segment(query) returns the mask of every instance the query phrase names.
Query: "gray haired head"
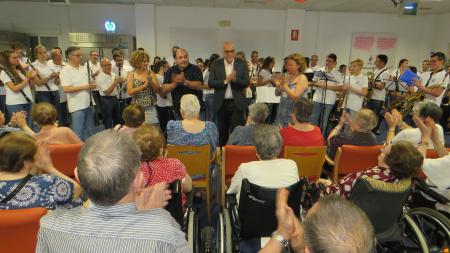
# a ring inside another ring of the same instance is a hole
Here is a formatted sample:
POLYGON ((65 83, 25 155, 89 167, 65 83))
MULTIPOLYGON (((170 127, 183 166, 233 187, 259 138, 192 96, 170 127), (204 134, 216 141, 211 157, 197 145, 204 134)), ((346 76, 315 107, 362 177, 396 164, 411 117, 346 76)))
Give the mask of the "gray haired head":
POLYGON ((276 158, 280 153, 283 145, 283 141, 278 128, 274 126, 265 124, 261 124, 255 128, 253 133, 252 140, 256 148, 256 151, 261 160, 268 160, 276 158))
POLYGON ((127 195, 135 178, 140 166, 141 153, 139 148, 129 135, 124 133, 113 130, 106 130, 91 137, 86 141, 79 154, 77 164, 78 177, 81 185, 92 202, 96 204, 108 206, 116 204, 120 200, 127 195))
POLYGON ((264 123, 269 114, 269 109, 267 105, 263 103, 255 103, 249 106, 249 116, 254 123, 256 124, 260 124, 264 123))

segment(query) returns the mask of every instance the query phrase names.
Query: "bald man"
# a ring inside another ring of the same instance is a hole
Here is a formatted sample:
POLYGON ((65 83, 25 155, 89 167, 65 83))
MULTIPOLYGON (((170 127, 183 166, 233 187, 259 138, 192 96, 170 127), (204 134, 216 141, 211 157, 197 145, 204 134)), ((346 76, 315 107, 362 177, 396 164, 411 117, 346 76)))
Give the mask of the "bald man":
POLYGON ((164 76, 162 95, 165 96, 166 94, 171 93, 174 110, 174 115, 177 120, 181 120, 180 105, 180 101, 183 95, 192 94, 196 96, 200 102, 201 108, 200 114, 204 119, 204 113, 205 109, 202 97, 203 79, 203 75, 199 67, 190 63, 189 60, 189 56, 187 50, 183 48, 176 49, 175 55, 177 64, 168 69, 164 76))
POLYGON ((235 45, 231 42, 225 42, 223 46, 223 53, 224 57, 213 62, 210 68, 210 74, 208 82, 209 87, 215 89, 214 98, 214 110, 217 114, 219 133, 219 141, 221 146, 226 145, 229 135, 237 125, 244 125, 245 121, 244 112, 248 105, 245 98, 245 90, 249 85, 248 64, 239 59, 235 58, 235 45))
POLYGON ((109 129, 120 122, 120 112, 118 96, 118 85, 125 80, 123 79, 125 78, 116 76, 116 74, 112 73, 112 66, 111 61, 107 58, 103 58, 100 62, 101 71, 99 71, 96 81, 97 87, 99 91, 101 99, 101 104, 102 116, 105 129, 109 129))

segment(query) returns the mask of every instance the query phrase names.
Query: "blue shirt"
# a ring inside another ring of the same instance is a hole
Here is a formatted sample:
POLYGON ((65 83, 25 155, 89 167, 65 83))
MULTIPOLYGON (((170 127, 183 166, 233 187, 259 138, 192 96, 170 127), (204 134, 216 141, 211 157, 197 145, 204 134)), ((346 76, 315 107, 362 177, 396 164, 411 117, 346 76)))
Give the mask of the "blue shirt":
POLYGON ((182 125, 182 121, 176 121, 170 120, 167 125, 167 140, 168 144, 173 145, 185 146, 189 145, 194 146, 210 145, 211 150, 211 154, 215 151, 218 143, 218 132, 216 127, 214 123, 206 120, 204 129, 198 133, 190 133, 184 130, 182 125))

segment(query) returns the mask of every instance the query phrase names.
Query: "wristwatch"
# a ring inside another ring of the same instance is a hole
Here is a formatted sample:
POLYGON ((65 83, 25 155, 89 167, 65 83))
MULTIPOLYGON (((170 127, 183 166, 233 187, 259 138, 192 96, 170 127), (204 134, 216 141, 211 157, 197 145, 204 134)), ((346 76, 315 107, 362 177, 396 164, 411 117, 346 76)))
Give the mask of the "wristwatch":
POLYGON ((276 232, 274 232, 272 236, 275 240, 279 241, 281 245, 283 248, 287 248, 289 244, 289 241, 285 240, 285 238, 283 236, 276 232))

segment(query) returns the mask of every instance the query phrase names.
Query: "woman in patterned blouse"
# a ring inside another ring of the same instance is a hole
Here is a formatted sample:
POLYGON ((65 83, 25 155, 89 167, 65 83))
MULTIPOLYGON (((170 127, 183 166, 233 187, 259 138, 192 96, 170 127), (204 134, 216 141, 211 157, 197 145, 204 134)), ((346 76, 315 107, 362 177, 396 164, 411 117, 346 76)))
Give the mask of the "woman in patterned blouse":
MULTIPOLYGON (((133 137, 142 152, 141 159, 141 171, 143 172, 145 180, 145 187, 154 185, 158 183, 164 182, 169 184, 176 180, 182 180, 182 188, 183 192, 188 192, 192 191, 192 181, 186 170, 185 166, 180 160, 173 158, 165 158, 166 145, 164 136, 157 125, 144 125, 135 130, 133 137)), ((185 202, 185 194, 183 193, 183 205, 185 202)))
POLYGON ((340 179, 337 184, 332 184, 330 180, 320 179, 317 181, 327 186, 326 191, 327 194, 337 194, 349 198, 351 191, 357 180, 359 178, 363 176, 369 177, 384 182, 397 184, 403 179, 410 178, 418 173, 422 166, 423 161, 423 157, 411 143, 407 141, 400 141, 394 144, 384 147, 381 153, 378 157, 378 165, 375 167, 361 172, 348 174, 348 175, 340 179))
POLYGON ((159 124, 159 122, 156 107, 156 93, 160 92, 160 87, 157 79, 155 73, 149 70, 149 62, 150 58, 148 54, 144 52, 140 51, 134 51, 131 56, 130 63, 134 69, 134 71, 130 72, 127 77, 127 93, 132 96, 132 102, 143 107, 145 111, 146 119, 146 124, 159 124))
POLYGON ((81 190, 78 184, 54 168, 51 163, 48 153, 42 146, 38 146, 32 137, 22 132, 15 132, 4 135, 0 140, 0 209, 17 209, 24 208, 43 207, 49 209, 54 209, 59 206, 70 207, 78 206, 82 203, 79 198, 81 190), (24 186, 14 195, 10 195, 22 182, 26 182, 24 186), (47 174, 38 175, 30 174, 37 169, 47 174))
POLYGON ((180 109, 183 120, 181 121, 169 121, 167 127, 167 140, 169 145, 191 145, 193 146, 210 145, 211 153, 215 152, 218 142, 218 134, 217 129, 214 123, 209 121, 203 121, 199 119, 200 104, 196 96, 190 94, 182 96, 180 103, 180 109))

